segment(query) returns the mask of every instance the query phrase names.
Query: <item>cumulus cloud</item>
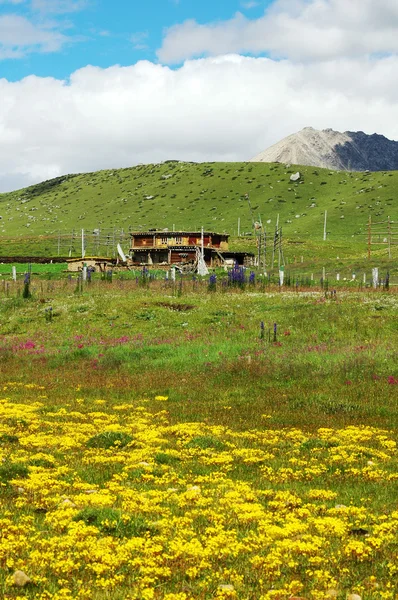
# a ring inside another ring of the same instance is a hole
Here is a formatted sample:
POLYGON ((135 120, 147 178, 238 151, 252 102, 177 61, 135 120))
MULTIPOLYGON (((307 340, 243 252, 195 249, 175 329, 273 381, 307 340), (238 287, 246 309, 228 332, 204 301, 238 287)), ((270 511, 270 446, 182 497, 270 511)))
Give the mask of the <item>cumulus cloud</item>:
POLYGON ((398 84, 395 76, 398 68, 398 57, 388 57, 375 61, 364 59, 339 60, 299 65, 286 61, 228 55, 220 57, 188 61, 176 70, 146 61, 127 67, 116 66, 106 69, 86 67, 75 72, 68 81, 30 76, 18 82, 0 81, 0 136, 1 190, 15 188, 62 174, 128 166, 142 162, 155 162, 168 159, 201 160, 246 160, 287 135, 307 126, 383 133, 393 139, 398 139, 398 84))
POLYGON ((192 19, 168 29, 158 54, 159 60, 168 64, 181 62, 185 59, 203 55, 215 55, 236 52, 259 54, 267 53, 272 57, 304 61, 317 60, 328 60, 339 57, 359 57, 368 55, 398 53, 398 4, 396 0, 276 0, 265 12, 264 16, 258 19, 248 19, 239 12, 231 20, 201 25, 192 19))

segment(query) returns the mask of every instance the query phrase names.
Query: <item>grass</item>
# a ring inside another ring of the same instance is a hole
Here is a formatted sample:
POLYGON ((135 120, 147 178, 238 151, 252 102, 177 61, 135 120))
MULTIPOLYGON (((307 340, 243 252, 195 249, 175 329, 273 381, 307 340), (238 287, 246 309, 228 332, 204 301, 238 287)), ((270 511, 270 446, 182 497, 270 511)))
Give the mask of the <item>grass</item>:
POLYGON ((44 302, 33 281, 33 297, 29 301, 17 296, 16 287, 3 294, 1 305, 2 336, 0 343, 2 363, 11 376, 12 371, 23 372, 25 380, 37 382, 44 378, 52 385, 79 385, 91 395, 102 394, 106 379, 112 384, 112 392, 123 398, 126 393, 138 398, 150 394, 163 394, 169 396, 168 408, 176 418, 199 419, 206 413, 222 421, 233 417, 245 427, 255 426, 257 408, 265 413, 277 404, 276 419, 280 425, 292 425, 306 406, 312 414, 306 414, 307 424, 320 425, 325 419, 343 424, 358 416, 362 423, 397 424, 397 411, 390 398, 393 387, 387 379, 396 375, 396 293, 370 290, 353 292, 338 290, 336 297, 316 289, 282 293, 272 287, 246 292, 239 291, 206 293, 206 286, 195 287, 187 282, 183 298, 173 298, 173 288, 157 280, 144 290, 135 281, 95 282, 76 296, 73 283, 51 282, 52 287, 44 302), (46 320, 46 307, 51 304, 53 316, 51 321, 46 320), (277 323, 277 342, 273 341, 273 323, 277 323), (265 323, 265 337, 261 339, 260 321, 265 323))
POLYGON ((231 289, 218 284, 216 291, 207 292, 207 283, 186 279, 181 289, 158 278, 143 287, 133 279, 114 279, 111 283, 96 279, 75 294, 75 281, 32 277, 31 297, 23 300, 19 282, 0 289, 0 520, 2 540, 0 547, 0 595, 5 598, 119 600, 209 600, 213 598, 244 598, 248 600, 287 600, 293 596, 325 600, 332 594, 342 600, 351 592, 371 600, 394 600, 397 593, 396 527, 397 523, 398 331, 396 317, 398 301, 395 287, 388 290, 339 287, 335 295, 320 287, 281 289, 273 284, 231 289), (13 572, 20 569, 33 581, 21 589, 13 584, 13 572), (49 321, 44 310, 51 304, 53 316, 49 321))
MULTIPOLYGON (((397 218, 395 193, 398 177, 398 172, 357 173, 332 171, 310 167, 290 167, 275 163, 196 163, 172 162, 155 165, 141 165, 132 168, 66 176, 10 193, 0 195, 0 234, 0 255, 7 256, 18 254, 56 256, 58 251, 58 232, 65 234, 59 253, 67 257, 71 244, 71 232, 85 229, 87 234, 98 228, 112 233, 113 228, 120 230, 157 228, 198 229, 202 226, 213 231, 226 231, 236 238, 238 217, 241 221, 241 233, 252 233, 252 216, 244 194, 249 194, 255 220, 259 214, 269 233, 274 230, 278 214, 285 235, 290 262, 311 260, 316 255, 323 260, 344 258, 357 260, 366 253, 366 234, 369 214, 374 222, 397 218), (324 210, 328 210, 328 244, 322 243, 324 210), (290 183, 290 175, 298 169, 303 175, 298 183, 290 183)), ((233 241, 233 249, 253 249, 255 241, 244 237, 233 241)), ((75 255, 81 251, 77 232, 71 249, 75 255)), ((97 255, 99 249, 88 240, 87 252, 97 255)), ((381 246, 374 252, 385 254, 386 250, 381 246)), ((102 253, 109 254, 111 249, 103 246, 102 253)))

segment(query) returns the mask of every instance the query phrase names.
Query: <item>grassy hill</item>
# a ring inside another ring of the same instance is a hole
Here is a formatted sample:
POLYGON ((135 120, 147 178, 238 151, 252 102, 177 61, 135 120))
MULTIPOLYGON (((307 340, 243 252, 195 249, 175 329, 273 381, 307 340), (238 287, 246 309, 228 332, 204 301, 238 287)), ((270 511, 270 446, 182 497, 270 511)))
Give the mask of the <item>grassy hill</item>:
MULTIPOLYGON (((156 228, 197 229, 203 226, 208 229, 236 235, 239 217, 241 233, 252 232, 252 218, 245 194, 249 194, 255 218, 260 218, 271 233, 274 229, 278 215, 286 240, 307 243, 296 252, 323 252, 327 249, 322 245, 324 210, 328 211, 328 240, 344 253, 351 249, 356 253, 366 248, 366 231, 369 214, 374 221, 398 218, 396 191, 398 184, 398 172, 357 173, 332 171, 311 167, 290 167, 276 163, 188 163, 170 161, 157 165, 140 165, 132 168, 66 176, 47 181, 12 193, 0 194, 0 254, 10 254, 10 240, 15 239, 15 248, 33 248, 55 255, 55 239, 59 232, 69 234, 72 230, 117 229, 129 230, 156 228), (298 170, 303 175, 298 183, 290 182, 290 175, 298 170), (42 236, 42 243, 37 243, 36 236, 42 236)), ((250 247, 253 243, 242 238, 234 244, 237 248, 250 247)))

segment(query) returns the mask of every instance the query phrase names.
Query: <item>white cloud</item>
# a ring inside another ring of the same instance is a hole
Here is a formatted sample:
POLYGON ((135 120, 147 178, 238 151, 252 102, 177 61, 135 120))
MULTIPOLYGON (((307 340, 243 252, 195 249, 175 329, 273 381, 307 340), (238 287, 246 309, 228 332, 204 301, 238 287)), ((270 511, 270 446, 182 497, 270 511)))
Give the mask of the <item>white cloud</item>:
POLYGON ((133 48, 137 50, 143 50, 148 49, 148 45, 145 40, 147 40, 149 35, 147 31, 142 31, 144 32, 137 32, 133 34, 132 34, 131 38, 130 38, 133 45, 133 48))
POLYGON ((62 14, 67 13, 76 12, 83 9, 87 4, 87 0, 32 0, 31 4, 33 10, 48 14, 50 13, 55 14, 62 14))
POLYGON ((393 139, 398 139, 398 83, 397 78, 398 56, 378 60, 356 59, 342 59, 298 66, 291 62, 229 55, 221 57, 190 61, 177 70, 143 61, 129 67, 114 66, 108 69, 86 67, 74 73, 69 82, 32 76, 15 83, 0 79, 0 162, 1 166, 0 190, 15 188, 61 174, 132 165, 141 162, 154 162, 167 159, 204 160, 246 160, 283 137, 306 126, 382 133, 393 139))
POLYGON ((297 60, 328 60, 338 57, 359 57, 374 54, 398 53, 398 0, 276 0, 266 11, 263 17, 256 19, 248 19, 238 12, 231 20, 203 25, 191 20, 168 29, 158 54, 159 59, 165 63, 178 63, 195 56, 223 54, 233 52, 244 52, 256 54, 268 53, 272 57, 282 57, 297 60))
POLYGON ((251 9, 259 6, 260 3, 254 0, 249 0, 249 1, 241 3, 241 6, 246 9, 251 9))
POLYGON ((59 50, 68 38, 59 32, 43 25, 36 25, 24 17, 12 14, 8 15, 0 16, 0 59, 9 58, 19 58, 30 52, 53 52, 59 50))

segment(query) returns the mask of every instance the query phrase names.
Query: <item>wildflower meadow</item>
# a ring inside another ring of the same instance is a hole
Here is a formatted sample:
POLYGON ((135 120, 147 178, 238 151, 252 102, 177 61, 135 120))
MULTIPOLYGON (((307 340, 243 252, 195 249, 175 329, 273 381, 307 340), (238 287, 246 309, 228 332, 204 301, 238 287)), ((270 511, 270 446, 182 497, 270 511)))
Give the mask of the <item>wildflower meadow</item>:
POLYGON ((285 600, 395 600, 398 594, 398 361, 397 294, 395 288, 363 289, 263 286, 249 272, 243 282, 218 277, 172 281, 108 276, 85 282, 66 277, 47 280, 30 276, 0 287, 0 598, 47 600, 208 600, 212 599, 285 600))

